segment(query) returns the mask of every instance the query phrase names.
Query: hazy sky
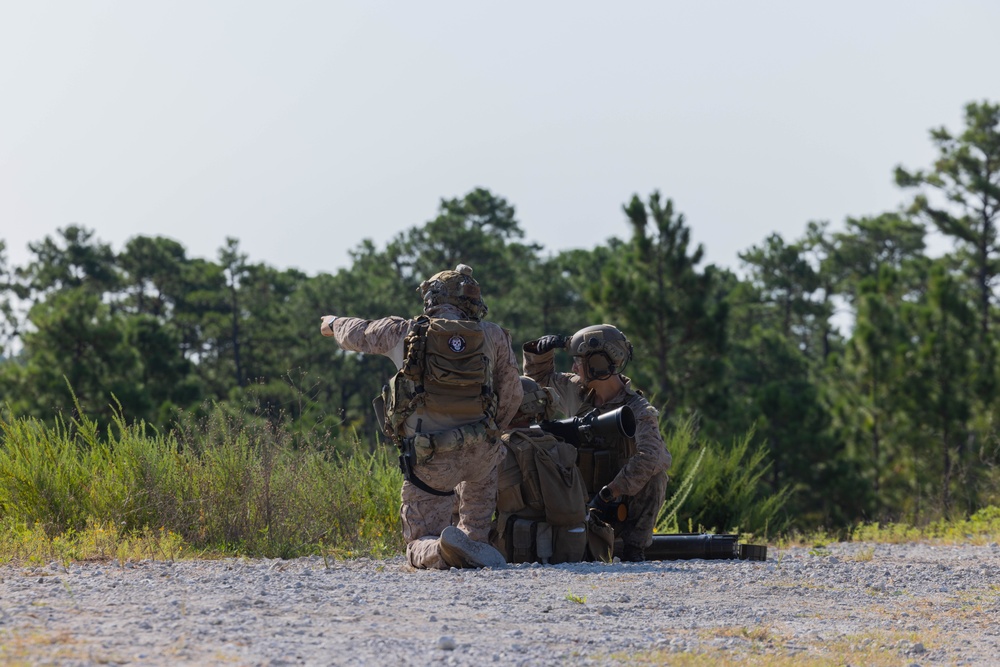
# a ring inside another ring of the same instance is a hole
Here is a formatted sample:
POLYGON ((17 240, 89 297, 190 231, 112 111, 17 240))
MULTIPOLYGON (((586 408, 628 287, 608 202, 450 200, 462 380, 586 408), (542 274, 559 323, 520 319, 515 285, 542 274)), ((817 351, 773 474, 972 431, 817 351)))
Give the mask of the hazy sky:
POLYGON ((88 227, 117 250, 134 234, 172 236, 192 255, 214 259, 227 236, 237 237, 252 261, 314 273, 349 265, 348 251, 368 237, 381 246, 396 233, 434 218, 440 201, 484 186, 513 204, 528 238, 553 251, 594 245, 630 233, 620 206, 636 192, 645 199, 654 188, 673 199, 712 262, 738 268, 737 254, 777 231, 790 240, 801 236, 808 221, 871 215, 897 208, 909 197, 892 183, 894 166, 928 167, 935 153, 927 136, 932 126, 961 131, 963 106, 970 101, 1000 102, 1000 1, 763 2, 218 2, 120 2, 0 0, 0 232, 12 264, 28 261, 27 244, 74 223, 88 227))

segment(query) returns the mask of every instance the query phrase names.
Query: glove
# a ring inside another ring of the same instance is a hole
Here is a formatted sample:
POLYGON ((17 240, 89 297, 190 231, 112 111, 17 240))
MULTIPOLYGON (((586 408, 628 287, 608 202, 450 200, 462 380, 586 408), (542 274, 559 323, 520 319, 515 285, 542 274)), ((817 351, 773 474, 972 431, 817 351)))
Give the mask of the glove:
POLYGON ((604 486, 593 498, 588 504, 588 507, 595 511, 601 519, 607 522, 618 521, 624 521, 627 516, 627 512, 624 505, 620 500, 615 498, 613 493, 609 486, 604 486))
POLYGON ((588 506, 596 510, 603 515, 610 517, 613 506, 613 494, 608 486, 604 486, 593 497, 588 506))
POLYGON ((545 335, 534 341, 530 341, 523 346, 524 350, 530 352, 537 354, 543 354, 551 350, 560 349, 564 348, 569 339, 567 336, 559 335, 545 335))
POLYGON ((326 315, 321 317, 321 331, 322 335, 328 337, 332 337, 334 334, 332 327, 332 323, 336 318, 336 316, 330 315, 326 315))

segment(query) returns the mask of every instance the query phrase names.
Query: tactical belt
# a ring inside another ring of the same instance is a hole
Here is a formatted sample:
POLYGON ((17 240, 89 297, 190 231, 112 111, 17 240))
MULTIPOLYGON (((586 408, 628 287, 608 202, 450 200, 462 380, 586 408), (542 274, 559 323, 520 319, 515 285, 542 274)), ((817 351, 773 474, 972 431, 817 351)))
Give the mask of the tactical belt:
POLYGON ((414 463, 424 464, 431 460, 435 452, 456 451, 466 446, 487 442, 496 436, 498 432, 491 419, 487 419, 457 428, 427 433, 420 432, 403 439, 400 456, 400 466, 405 479, 423 491, 438 496, 447 496, 454 495, 454 490, 442 491, 431 487, 417 476, 414 469, 414 463))
POLYGON ((499 432, 490 418, 478 422, 451 429, 432 432, 419 432, 406 439, 412 442, 416 462, 422 464, 426 463, 431 460, 434 454, 460 450, 466 447, 488 443, 497 436, 499 432))

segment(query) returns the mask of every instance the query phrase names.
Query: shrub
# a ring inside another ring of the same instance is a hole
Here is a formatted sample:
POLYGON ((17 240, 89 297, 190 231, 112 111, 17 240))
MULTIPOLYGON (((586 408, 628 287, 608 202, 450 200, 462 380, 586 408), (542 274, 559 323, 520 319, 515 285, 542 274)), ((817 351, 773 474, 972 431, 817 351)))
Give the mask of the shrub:
POLYGON ((673 458, 671 492, 657 522, 657 529, 664 532, 699 531, 748 533, 765 537, 783 530, 788 523, 782 512, 791 492, 786 488, 775 493, 761 480, 770 467, 766 461, 767 449, 762 445, 751 447, 754 431, 750 431, 727 447, 700 439, 693 417, 666 427, 665 440, 673 458))

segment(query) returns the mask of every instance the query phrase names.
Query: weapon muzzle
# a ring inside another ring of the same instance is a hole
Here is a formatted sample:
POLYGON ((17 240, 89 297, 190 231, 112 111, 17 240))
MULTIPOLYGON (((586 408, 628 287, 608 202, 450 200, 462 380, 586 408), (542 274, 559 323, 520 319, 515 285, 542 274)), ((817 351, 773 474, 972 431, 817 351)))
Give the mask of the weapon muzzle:
POLYGON ((583 421, 583 427, 589 431, 593 438, 600 439, 613 438, 617 433, 629 438, 635 437, 636 423, 634 413, 630 407, 626 405, 614 410, 600 415, 595 411, 587 415, 583 421))

